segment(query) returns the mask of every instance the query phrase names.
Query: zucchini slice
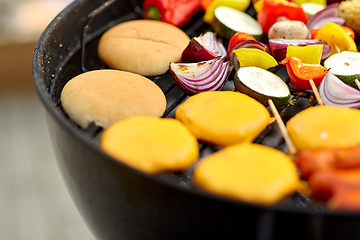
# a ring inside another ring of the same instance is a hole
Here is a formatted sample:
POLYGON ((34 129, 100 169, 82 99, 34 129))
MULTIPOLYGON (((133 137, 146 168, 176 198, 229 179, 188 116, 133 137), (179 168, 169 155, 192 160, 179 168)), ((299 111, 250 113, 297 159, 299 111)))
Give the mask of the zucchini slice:
POLYGON ((255 99, 264 105, 268 107, 268 99, 272 99, 276 107, 277 106, 282 106, 286 105, 289 101, 290 97, 290 91, 288 86, 280 77, 273 73, 267 70, 258 67, 252 66, 243 67, 238 70, 234 81, 235 88, 239 91, 255 99))
POLYGON ((318 12, 324 9, 326 6, 322 4, 314 2, 306 2, 300 5, 303 9, 306 14, 307 14, 309 18, 314 15, 318 12))
POLYGON ((214 17, 211 25, 216 32, 221 36, 230 39, 237 32, 244 32, 250 34, 254 36, 256 40, 260 41, 263 35, 263 31, 261 27, 257 21, 252 17, 246 13, 240 11, 236 9, 225 6, 220 6, 215 9, 214 13, 214 17))
POLYGON ((351 51, 342 51, 338 53, 335 53, 329 57, 324 61, 324 66, 329 69, 330 69, 330 71, 345 83, 357 89, 358 89, 356 83, 355 84, 355 79, 359 79, 360 81, 360 54, 359 52, 351 51))

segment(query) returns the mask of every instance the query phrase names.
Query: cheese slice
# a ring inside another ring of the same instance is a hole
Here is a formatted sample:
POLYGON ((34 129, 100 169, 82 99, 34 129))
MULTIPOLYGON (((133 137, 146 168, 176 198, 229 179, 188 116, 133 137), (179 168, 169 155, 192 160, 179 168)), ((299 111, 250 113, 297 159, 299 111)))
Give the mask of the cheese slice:
POLYGON ((183 122, 198 139, 204 141, 221 146, 225 146, 233 144, 251 142, 256 138, 271 121, 269 112, 263 105, 254 99, 242 93, 229 91, 210 91, 197 94, 190 97, 179 106, 176 111, 175 118, 183 122))
POLYGON ((247 144, 239 144, 226 147, 202 159, 196 166, 194 170, 193 177, 195 184, 200 188, 210 193, 229 198, 257 204, 271 205, 276 203, 285 197, 295 192, 300 186, 300 180, 295 165, 289 156, 279 150, 263 145, 249 143, 247 144))
POLYGON ((100 140, 100 146, 103 151, 117 160, 129 166, 145 173, 152 174, 168 171, 181 171, 186 170, 192 166, 199 157, 199 152, 198 143, 196 139, 184 125, 176 119, 139 116, 126 119, 118 122, 112 125, 107 129, 103 133, 100 140))
POLYGON ((328 148, 333 148, 337 147, 341 148, 352 147, 360 145, 360 110, 356 109, 328 106, 314 106, 316 107, 311 107, 300 112, 293 117, 288 121, 286 126, 290 137, 297 151, 306 150, 328 148))

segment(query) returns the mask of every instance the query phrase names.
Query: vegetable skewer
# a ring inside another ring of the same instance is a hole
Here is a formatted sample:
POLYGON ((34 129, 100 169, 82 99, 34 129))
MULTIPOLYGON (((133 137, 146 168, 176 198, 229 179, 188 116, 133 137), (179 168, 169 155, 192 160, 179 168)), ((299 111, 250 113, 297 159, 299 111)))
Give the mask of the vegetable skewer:
POLYGON ((358 79, 356 79, 354 80, 358 88, 360 89, 360 83, 358 79))
POLYGON ((319 105, 323 106, 324 104, 317 89, 317 87, 316 87, 314 82, 313 79, 310 79, 309 81, 311 85, 312 89, 319 104, 319 105))
POLYGON ((289 150, 290 156, 294 156, 296 153, 296 149, 293 144, 289 136, 284 123, 281 118, 281 117, 276 108, 272 100, 270 99, 269 98, 268 103, 270 108, 273 114, 281 132, 287 145, 289 150))

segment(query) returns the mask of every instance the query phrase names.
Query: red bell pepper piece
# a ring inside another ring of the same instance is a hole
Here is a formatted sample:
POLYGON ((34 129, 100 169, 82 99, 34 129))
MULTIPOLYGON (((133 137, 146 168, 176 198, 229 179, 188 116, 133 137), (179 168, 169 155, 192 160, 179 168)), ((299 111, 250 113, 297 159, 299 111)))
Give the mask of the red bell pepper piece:
POLYGON ((314 83, 318 88, 323 78, 328 71, 328 69, 319 64, 308 64, 301 62, 298 58, 292 57, 287 57, 279 63, 285 65, 291 82, 292 82, 293 86, 299 89, 312 90, 311 84, 310 83, 310 79, 313 79, 314 83))
POLYGON ((238 32, 233 35, 233 36, 230 40, 228 45, 227 54, 228 60, 230 55, 230 54, 234 45, 242 41, 247 40, 256 40, 253 36, 247 33, 243 32, 238 32))
POLYGON ((198 12, 201 8, 201 0, 145 0, 143 3, 143 18, 159 20, 173 25, 179 27, 181 27, 188 23, 194 14, 198 12))
POLYGON ((207 10, 213 0, 202 0, 201 3, 201 7, 204 12, 207 10))
POLYGON ((277 2, 270 0, 265 0, 263 3, 263 7, 257 15, 257 19, 258 23, 262 26, 264 34, 268 34, 270 27, 276 22, 279 17, 285 17, 290 20, 304 21, 305 25, 308 19, 307 15, 302 8, 298 5, 292 2, 284 3, 286 2, 277 2))

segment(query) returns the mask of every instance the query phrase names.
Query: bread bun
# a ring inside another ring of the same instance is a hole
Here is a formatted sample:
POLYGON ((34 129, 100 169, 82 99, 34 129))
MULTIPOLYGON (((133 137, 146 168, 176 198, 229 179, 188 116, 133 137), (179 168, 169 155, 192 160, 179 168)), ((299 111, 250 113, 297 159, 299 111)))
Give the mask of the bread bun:
POLYGON ((150 80, 140 75, 132 73, 116 70, 95 70, 78 75, 69 81, 64 87, 61 93, 61 102, 63 108, 70 118, 81 127, 86 128, 92 122, 104 128, 108 127, 119 120, 139 115, 148 116, 154 116, 161 117, 166 108, 166 99, 161 89, 154 83, 150 80))
POLYGON ((164 74, 169 68, 169 62, 179 62, 183 51, 189 43, 190 39, 182 30, 170 24, 154 20, 149 20, 141 19, 121 23, 113 27, 104 33, 100 39, 98 46, 98 53, 101 60, 107 65, 112 68, 137 73, 146 76, 151 76, 164 74))

